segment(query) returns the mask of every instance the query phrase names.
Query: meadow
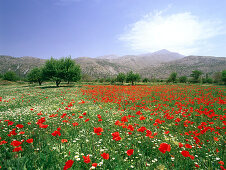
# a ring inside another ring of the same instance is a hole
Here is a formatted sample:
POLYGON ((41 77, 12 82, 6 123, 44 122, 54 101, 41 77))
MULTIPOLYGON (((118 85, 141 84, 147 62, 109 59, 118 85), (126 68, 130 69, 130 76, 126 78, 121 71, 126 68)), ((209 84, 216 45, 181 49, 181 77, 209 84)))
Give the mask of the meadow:
POLYGON ((0 168, 5 169, 19 170, 28 169, 122 169, 204 169, 225 169, 225 139, 226 111, 225 106, 226 102, 225 87, 220 86, 182 85, 178 84, 170 85, 138 85, 134 86, 98 85, 86 85, 64 86, 57 88, 53 86, 28 86, 18 85, 0 86, 0 168))

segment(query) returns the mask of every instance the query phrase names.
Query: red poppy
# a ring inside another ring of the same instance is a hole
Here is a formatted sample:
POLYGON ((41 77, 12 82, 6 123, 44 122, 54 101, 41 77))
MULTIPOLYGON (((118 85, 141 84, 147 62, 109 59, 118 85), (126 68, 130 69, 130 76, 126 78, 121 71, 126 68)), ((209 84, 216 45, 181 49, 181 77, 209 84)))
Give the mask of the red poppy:
POLYGON ((134 149, 131 149, 127 150, 127 155, 129 156, 133 155, 134 149))
POLYGON ((93 163, 92 165, 93 167, 97 167, 98 164, 97 163, 93 163))
POLYGON ((48 126, 49 125, 39 124, 39 127, 42 128, 47 128, 48 126))
POLYGON ((14 147, 13 152, 17 152, 22 151, 22 150, 21 146, 15 148, 14 147))
POLYGON ((184 150, 180 153, 185 157, 189 157, 190 155, 189 151, 186 151, 184 150))
POLYGON ((181 143, 179 143, 179 147, 182 148, 183 146, 183 144, 181 143))
POLYGON ((161 143, 159 147, 159 151, 163 153, 164 155, 166 151, 170 152, 171 148, 171 146, 169 144, 165 143, 161 143))
POLYGON ((71 124, 74 126, 74 127, 80 125, 76 122, 74 123, 71 124))
POLYGON ((18 141, 12 141, 11 144, 13 146, 18 146, 22 144, 22 142, 18 141))
POLYGON ((189 144, 185 144, 185 148, 187 148, 191 149, 193 147, 189 144))
POLYGON ((55 135, 61 136, 61 135, 60 131, 54 131, 52 134, 52 136, 57 136, 55 135))
POLYGON ((107 153, 102 153, 101 155, 103 158, 104 159, 108 160, 109 158, 109 154, 107 153))
POLYGON ((113 138, 112 139, 116 141, 122 140, 121 139, 119 132, 115 132, 113 133, 112 134, 113 138))
POLYGON ((61 142, 64 143, 68 142, 68 140, 66 139, 62 139, 61 142))
POLYGON ((141 127, 137 129, 137 131, 142 132, 142 133, 147 130, 146 127, 141 127))
POLYGON ((32 139, 27 139, 26 142, 29 143, 33 143, 33 139, 31 138, 32 139))
POLYGON ((87 156, 83 156, 84 160, 84 163, 88 163, 87 164, 91 162, 91 161, 88 154, 87 156))
POLYGON ((94 126, 94 133, 98 134, 96 135, 101 135, 101 132, 103 132, 103 128, 99 127, 95 128, 94 126))
POLYGON ((63 169, 63 170, 67 170, 67 169, 71 168, 74 162, 73 160, 68 160, 65 164, 64 168, 63 169))
POLYGON ((18 128, 22 128, 25 127, 21 124, 17 124, 16 127, 18 128))

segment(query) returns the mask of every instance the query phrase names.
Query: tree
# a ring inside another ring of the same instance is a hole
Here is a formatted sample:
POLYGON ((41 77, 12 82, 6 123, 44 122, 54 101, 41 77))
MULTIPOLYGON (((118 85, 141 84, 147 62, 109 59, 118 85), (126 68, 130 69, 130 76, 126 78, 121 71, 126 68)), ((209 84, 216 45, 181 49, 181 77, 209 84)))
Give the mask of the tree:
POLYGON ((0 72, 0 78, 4 77, 3 76, 0 72))
POLYGON ((116 78, 117 83, 118 82, 121 82, 123 85, 123 83, 126 79, 126 75, 123 73, 119 73, 116 78))
POLYGON ((43 73, 46 79, 48 80, 52 80, 56 82, 56 86, 58 87, 62 80, 68 81, 76 81, 80 80, 81 76, 81 74, 80 67, 72 63, 70 58, 63 58, 59 60, 57 60, 53 58, 49 59, 51 60, 47 60, 45 64, 43 69, 43 73))
POLYGON ((221 82, 222 78, 222 72, 216 72, 215 74, 214 72, 213 79, 214 83, 218 83, 219 84, 221 82))
POLYGON ((200 77, 202 74, 202 72, 198 70, 196 70, 192 71, 192 74, 190 76, 192 77, 192 81, 193 83, 197 83, 200 82, 200 77))
POLYGON ((172 72, 170 75, 170 76, 167 81, 168 82, 176 82, 177 73, 176 72, 172 72))
POLYGON ((131 71, 129 72, 128 72, 126 76, 126 80, 127 82, 131 82, 132 85, 134 85, 134 81, 135 82, 140 80, 140 76, 137 72, 136 74, 131 71))
POLYGON ((223 70, 222 73, 222 80, 224 83, 225 85, 226 83, 226 70, 223 70))
POLYGON ((42 68, 37 68, 37 67, 33 69, 28 73, 27 77, 29 82, 38 82, 40 86, 44 80, 44 77, 42 68))
POLYGON ((4 81, 5 80, 12 81, 16 81, 20 78, 16 75, 16 73, 12 71, 10 71, 6 72, 3 76, 4 81))
POLYGON ((80 80, 81 78, 81 73, 80 66, 75 64, 75 62, 70 58, 72 57, 65 57, 67 58, 62 58, 61 61, 63 63, 64 67, 64 80, 68 82, 68 85, 70 81, 74 81, 75 82, 80 80))
POLYGON ((179 82, 182 83, 186 83, 187 81, 187 77, 186 76, 183 76, 179 77, 179 82))

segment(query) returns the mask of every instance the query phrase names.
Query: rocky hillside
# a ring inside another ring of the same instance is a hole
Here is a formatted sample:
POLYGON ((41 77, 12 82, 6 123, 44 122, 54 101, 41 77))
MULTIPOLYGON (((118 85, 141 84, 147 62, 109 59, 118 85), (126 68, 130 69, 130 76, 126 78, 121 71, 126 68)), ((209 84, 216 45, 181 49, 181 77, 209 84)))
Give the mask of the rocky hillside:
MULTIPOLYGON (((224 57, 193 56, 188 56, 186 57, 177 53, 172 52, 166 50, 162 50, 152 53, 145 54, 139 55, 131 55, 121 56, 112 55, 97 57, 98 58, 81 57, 74 59, 76 63, 80 65, 83 73, 88 75, 94 78, 98 78, 112 76, 116 75, 120 72, 127 72, 131 70, 135 72, 139 72, 143 77, 152 78, 152 77, 159 78, 168 78, 171 72, 177 72, 179 77, 183 75, 189 76, 193 70, 200 70, 204 73, 209 73, 210 75, 216 72, 221 71, 226 69, 226 58, 224 57)), ((7 71, 12 70, 16 72, 19 76, 25 76, 32 68, 40 66, 44 64, 46 60, 32 57, 25 57, 17 58, 9 56, 5 56, 1 55, 0 58, 0 72, 4 73, 7 71)))

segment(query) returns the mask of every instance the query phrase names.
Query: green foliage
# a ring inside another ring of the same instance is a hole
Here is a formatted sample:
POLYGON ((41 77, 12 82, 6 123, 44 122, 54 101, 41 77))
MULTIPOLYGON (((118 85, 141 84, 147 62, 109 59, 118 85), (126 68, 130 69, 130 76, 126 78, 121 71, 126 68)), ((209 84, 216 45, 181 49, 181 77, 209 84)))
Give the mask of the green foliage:
POLYGON ((118 82, 121 82, 123 85, 123 83, 126 79, 126 75, 123 73, 119 73, 116 78, 117 83, 118 82))
POLYGON ((16 73, 12 71, 10 71, 6 72, 3 76, 4 81, 5 80, 12 81, 16 81, 20 78, 16 75, 16 73))
POLYGON ((63 79, 69 83, 71 81, 77 81, 81 79, 81 71, 79 66, 74 64, 76 63, 70 58, 63 58, 59 60, 57 60, 53 58, 49 59, 51 60, 47 60, 43 69, 43 73, 46 79, 48 80, 52 80, 56 82, 56 86, 60 86, 59 85, 63 79))
POLYGON ((179 77, 179 82, 182 83, 186 83, 187 81, 187 77, 186 76, 183 76, 179 77))
POLYGON ((218 83, 219 84, 222 80, 222 73, 221 72, 218 72, 214 73, 213 77, 213 81, 214 83, 218 83))
POLYGON ((131 82, 132 85, 134 85, 134 82, 139 81, 141 77, 140 76, 138 73, 133 73, 133 71, 129 71, 131 72, 128 72, 126 76, 126 80, 127 82, 131 82))
POLYGON ((150 82, 150 80, 148 78, 144 78, 143 81, 145 83, 150 82))
POLYGON ((85 82, 89 82, 93 81, 93 79, 90 75, 86 74, 82 74, 81 81, 85 82))
POLYGON ((44 79, 43 70, 42 68, 35 68, 33 69, 28 73, 27 78, 29 82, 38 82, 39 84, 40 85, 41 85, 44 79))
POLYGON ((64 80, 68 82, 69 83, 70 81, 74 81, 75 82, 80 80, 81 78, 81 70, 79 65, 76 65, 74 61, 69 57, 65 58, 63 58, 60 60, 61 62, 64 66, 64 80))
POLYGON ((223 70, 222 73, 222 80, 224 83, 225 85, 226 83, 226 70, 223 70))
POLYGON ((170 76, 167 81, 168 82, 174 82, 175 84, 176 80, 177 74, 176 72, 172 72, 170 75, 170 76))
POLYGON ((4 77, 3 76, 0 72, 0 78, 4 77))
POLYGON ((196 70, 192 71, 192 74, 190 75, 192 78, 191 82, 192 81, 194 83, 199 83, 200 81, 200 77, 203 73, 202 72, 198 70, 196 70))

